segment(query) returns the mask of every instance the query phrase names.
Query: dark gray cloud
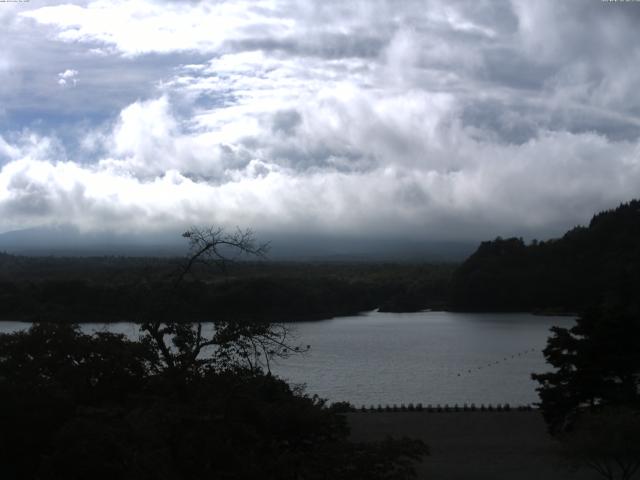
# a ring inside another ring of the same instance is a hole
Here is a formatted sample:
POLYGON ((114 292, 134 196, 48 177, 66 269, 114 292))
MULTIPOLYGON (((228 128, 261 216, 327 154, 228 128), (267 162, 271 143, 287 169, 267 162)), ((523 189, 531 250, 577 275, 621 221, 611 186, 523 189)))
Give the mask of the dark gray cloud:
POLYGON ((293 134, 302 121, 301 115, 294 109, 290 109, 288 110, 281 110, 274 113, 272 123, 272 132, 277 133, 281 133, 285 135, 289 135, 293 134))
POLYGON ((378 56, 389 40, 378 35, 366 34, 362 35, 342 33, 328 33, 309 38, 292 37, 279 39, 267 38, 253 38, 236 41, 230 41, 224 48, 229 52, 242 51, 261 50, 283 55, 308 56, 315 56, 327 59, 336 59, 353 57, 362 58, 374 58, 378 56))

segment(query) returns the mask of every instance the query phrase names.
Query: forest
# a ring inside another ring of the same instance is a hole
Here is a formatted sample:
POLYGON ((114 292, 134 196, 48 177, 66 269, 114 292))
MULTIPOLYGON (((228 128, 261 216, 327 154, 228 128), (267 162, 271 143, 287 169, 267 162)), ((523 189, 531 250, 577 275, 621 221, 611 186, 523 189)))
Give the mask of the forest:
POLYGON ((473 311, 531 311, 543 313, 574 313, 607 301, 614 301, 627 292, 639 292, 640 286, 640 200, 633 200, 612 210, 601 212, 593 216, 588 226, 579 226, 569 230, 562 238, 543 241, 532 240, 528 245, 520 238, 497 239, 481 243, 477 250, 457 269, 452 277, 450 304, 454 309, 473 311))
POLYGON ((352 314, 377 308, 389 311, 414 311, 445 306, 449 294, 450 279, 454 269, 452 264, 373 263, 322 262, 308 263, 245 260, 229 265, 226 271, 195 265, 192 274, 176 287, 174 281, 184 262, 183 258, 77 257, 31 257, 0 254, 0 319, 12 320, 74 322, 93 321, 141 321, 161 307, 164 312, 172 308, 174 314, 184 320, 212 320, 212 311, 216 316, 261 321, 291 321, 314 320, 352 314), (167 305, 165 301, 168 295, 181 299, 179 305, 167 305))
POLYGON ((587 226, 574 227, 561 238, 527 243, 521 238, 499 238, 481 243, 476 251, 462 263, 286 262, 246 259, 215 269, 195 264, 190 275, 176 290, 174 281, 184 262, 184 258, 140 257, 31 257, 0 254, 0 319, 9 320, 76 322, 91 321, 142 321, 159 310, 185 320, 211 320, 212 311, 219 317, 263 321, 292 321, 315 320, 353 314, 378 308, 383 311, 406 312, 434 309, 478 311, 525 311, 560 314, 577 312, 627 291, 640 291, 640 241, 640 201, 633 200, 614 209, 596 214, 587 226), (166 296, 180 297, 180 303, 167 305, 166 296))

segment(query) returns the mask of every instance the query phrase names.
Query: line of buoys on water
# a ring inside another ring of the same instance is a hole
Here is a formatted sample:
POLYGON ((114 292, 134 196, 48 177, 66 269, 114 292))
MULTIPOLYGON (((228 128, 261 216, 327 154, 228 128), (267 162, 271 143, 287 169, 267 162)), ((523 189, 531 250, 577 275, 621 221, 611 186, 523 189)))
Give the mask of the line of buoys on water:
MULTIPOLYGON (((529 353, 537 352, 537 348, 531 348, 529 349, 515 353, 509 356, 505 357, 501 360, 497 360, 493 362, 486 364, 486 367, 490 367, 501 364, 506 361, 520 357, 529 353)), ((475 371, 482 370, 483 364, 473 368, 467 369, 466 373, 472 373, 475 371)), ((465 372, 458 372, 456 375, 459 377, 465 372)))

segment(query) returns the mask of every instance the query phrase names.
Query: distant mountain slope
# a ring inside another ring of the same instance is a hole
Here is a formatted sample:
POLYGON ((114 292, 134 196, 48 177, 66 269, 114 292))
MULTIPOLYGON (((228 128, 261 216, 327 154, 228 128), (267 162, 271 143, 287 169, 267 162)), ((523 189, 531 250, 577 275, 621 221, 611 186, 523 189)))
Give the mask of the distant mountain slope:
POLYGON ((629 297, 640 291, 640 200, 634 200, 615 209, 595 214, 588 227, 577 227, 567 232, 562 238, 526 245, 522 239, 514 238, 483 242, 479 247, 456 271, 453 278, 451 303, 454 308, 468 310, 514 310, 577 311, 590 305, 610 300, 614 301, 621 296, 629 297))
POLYGON ((0 251, 21 255, 89 256, 100 255, 164 256, 169 255, 184 255, 186 244, 177 231, 174 235, 152 235, 144 236, 129 234, 121 234, 102 232, 83 232, 70 225, 57 225, 40 227, 11 231, 0 234, 0 251))

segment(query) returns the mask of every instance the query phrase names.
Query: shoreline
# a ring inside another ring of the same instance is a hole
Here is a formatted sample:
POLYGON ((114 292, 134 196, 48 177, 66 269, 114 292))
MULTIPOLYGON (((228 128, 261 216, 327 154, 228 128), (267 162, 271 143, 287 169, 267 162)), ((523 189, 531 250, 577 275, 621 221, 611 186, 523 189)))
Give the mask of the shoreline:
MULTIPOLYGON (((546 310, 542 311, 534 310, 464 310, 449 308, 429 308, 418 310, 399 311, 385 310, 378 308, 351 313, 347 313, 324 317, 320 317, 312 315, 298 320, 286 320, 276 321, 270 318, 262 319, 258 322, 264 322, 288 324, 294 324, 304 322, 319 322, 347 317, 363 316, 373 313, 386 313, 409 314, 436 312, 480 314, 528 314, 543 317, 578 317, 579 313, 573 312, 546 310)), ((145 322, 131 319, 116 318, 98 318, 82 321, 78 320, 64 321, 52 318, 44 319, 12 318, 4 318, 0 316, 0 323, 8 322, 27 323, 34 323, 38 322, 51 323, 62 323, 91 324, 100 323, 109 324, 126 323, 141 324, 145 322)), ((211 323, 215 320, 208 320, 188 319, 177 323, 211 323)), ((239 320, 249 320, 247 317, 239 320)))

